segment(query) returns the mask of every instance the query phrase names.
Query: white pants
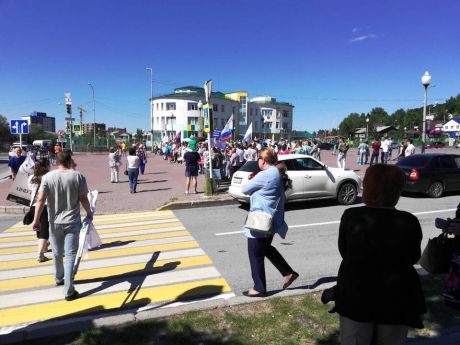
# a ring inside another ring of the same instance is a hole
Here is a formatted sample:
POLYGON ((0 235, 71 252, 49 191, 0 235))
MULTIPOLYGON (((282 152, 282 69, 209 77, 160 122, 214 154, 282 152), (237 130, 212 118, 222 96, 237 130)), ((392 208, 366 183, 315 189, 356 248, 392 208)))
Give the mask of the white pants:
POLYGON ((345 169, 346 158, 346 154, 339 152, 338 156, 337 157, 337 163, 339 168, 345 169))
POLYGON ((406 344, 407 335, 409 327, 404 325, 389 325, 369 323, 364 323, 355 321, 343 316, 340 316, 340 341, 341 345, 402 345, 406 344))
POLYGON ((117 166, 113 167, 111 167, 111 182, 119 182, 119 167, 117 166))

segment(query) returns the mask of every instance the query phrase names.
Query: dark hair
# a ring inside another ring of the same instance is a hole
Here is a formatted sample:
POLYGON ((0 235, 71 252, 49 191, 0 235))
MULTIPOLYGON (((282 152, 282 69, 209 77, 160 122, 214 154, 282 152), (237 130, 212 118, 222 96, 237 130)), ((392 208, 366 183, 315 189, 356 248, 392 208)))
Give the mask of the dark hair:
POLYGON ((31 182, 34 184, 40 184, 42 176, 46 174, 49 170, 49 168, 50 164, 48 159, 44 158, 43 158, 38 161, 35 162, 34 169, 33 178, 32 176, 31 182))
POLYGON ((402 169, 394 165, 389 165, 377 164, 369 167, 366 171, 363 182, 363 201, 366 205, 374 207, 394 207, 398 201, 405 183, 405 175, 402 169))
POLYGON ((276 166, 281 176, 283 183, 284 189, 286 190, 292 187, 292 181, 291 181, 286 173, 287 169, 286 165, 283 163, 278 161, 277 155, 272 148, 266 147, 259 152, 259 159, 263 159, 267 164, 276 166))
POLYGON ((129 155, 134 156, 136 155, 136 149, 134 147, 130 147, 128 151, 129 153, 129 155))
POLYGON ((72 154, 71 150, 63 150, 63 151, 57 154, 57 156, 56 161, 58 165, 62 165, 65 167, 70 169, 72 164, 72 154))

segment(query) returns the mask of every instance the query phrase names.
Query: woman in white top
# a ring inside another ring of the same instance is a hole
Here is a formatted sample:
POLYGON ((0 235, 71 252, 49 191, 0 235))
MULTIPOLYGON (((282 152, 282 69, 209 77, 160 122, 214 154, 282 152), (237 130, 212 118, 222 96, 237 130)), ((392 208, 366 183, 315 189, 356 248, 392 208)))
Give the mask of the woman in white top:
POLYGON ((121 156, 119 150, 114 148, 115 147, 111 147, 109 151, 109 158, 108 156, 109 165, 111 173, 111 183, 118 183, 119 181, 119 167, 121 164, 121 156))
POLYGON ((133 146, 129 150, 129 154, 127 157, 128 173, 129 183, 130 193, 136 193, 137 181, 139 173, 139 166, 140 162, 139 158, 136 154, 136 150, 133 146))
MULTIPOLYGON (((47 250, 49 242, 48 243, 49 235, 49 225, 47 207, 45 202, 45 205, 43 211, 40 217, 40 230, 36 231, 36 233, 38 240, 38 255, 37 262, 43 262, 49 260, 44 254, 47 250)), ((35 163, 34 168, 34 173, 30 177, 28 181, 31 192, 31 201, 30 206, 35 206, 35 201, 36 203, 38 189, 41 183, 42 176, 49 172, 50 168, 50 164, 48 159, 44 158, 35 163)))

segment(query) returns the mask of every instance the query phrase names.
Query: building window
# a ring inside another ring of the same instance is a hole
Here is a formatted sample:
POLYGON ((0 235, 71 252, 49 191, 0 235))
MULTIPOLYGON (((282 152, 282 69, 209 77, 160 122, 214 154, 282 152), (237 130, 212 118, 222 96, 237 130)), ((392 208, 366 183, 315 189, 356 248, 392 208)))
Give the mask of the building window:
POLYGON ((265 118, 270 118, 272 114, 272 109, 262 109, 262 116, 267 117, 265 118))
POLYGON ((176 103, 174 102, 167 102, 166 104, 166 108, 167 112, 169 110, 176 110, 176 103))
POLYGON ((158 112, 159 108, 159 103, 157 103, 156 105, 156 109, 158 112))
POLYGON ((164 103, 161 103, 161 109, 163 112, 164 108, 164 103))
POLYGON ((218 112, 218 105, 217 104, 213 104, 213 110, 214 112, 218 112))
POLYGON ((285 110, 283 110, 282 115, 284 117, 289 117, 289 111, 285 110))
POLYGON ((255 110, 255 115, 258 116, 259 114, 259 110, 257 107, 255 110))
POLYGON ((224 121, 225 123, 224 119, 221 119, 221 126, 222 128, 226 125, 225 124, 224 121))
POLYGON ((232 110, 232 114, 235 114, 235 107, 233 107, 232 110))
POLYGON ((194 125, 198 124, 198 117, 188 117, 187 120, 187 124, 190 125, 194 125))
POLYGON ((277 121, 276 123, 276 129, 280 128, 279 127, 279 123, 277 121))
POLYGON ((255 121, 255 130, 258 130, 258 121, 255 121))
POLYGON ((224 113, 224 108, 225 108, 223 103, 221 106, 221 112, 224 113))
POLYGON ((445 126, 445 130, 448 130, 448 126, 445 126))
POLYGON ((193 102, 188 102, 188 109, 189 111, 194 110, 198 110, 198 104, 193 102))
POLYGON ((283 126, 282 129, 287 130, 288 128, 288 123, 287 122, 283 122, 283 126))

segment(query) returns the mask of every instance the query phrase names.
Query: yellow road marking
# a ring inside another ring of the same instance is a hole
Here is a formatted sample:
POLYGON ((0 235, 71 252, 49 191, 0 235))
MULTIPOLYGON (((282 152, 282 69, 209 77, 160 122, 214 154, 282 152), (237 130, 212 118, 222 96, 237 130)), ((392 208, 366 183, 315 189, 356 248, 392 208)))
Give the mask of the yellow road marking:
MULTIPOLYGON (((132 226, 116 228, 105 229, 97 230, 98 234, 102 235, 103 234, 117 233, 124 232, 129 232, 139 230, 143 230, 158 229, 172 227, 182 226, 182 222, 172 222, 170 223, 164 223, 145 225, 132 226)), ((20 242, 25 241, 30 241, 36 239, 36 234, 32 235, 20 235, 13 237, 0 238, 0 243, 20 242)))
POLYGON ((23 247, 4 248, 0 248, 0 255, 17 254, 21 253, 36 252, 38 251, 37 246, 21 246, 23 247))
MULTIPOLYGON (((147 273, 156 271, 163 266, 176 262, 181 262, 178 266, 180 268, 184 268, 203 265, 211 265, 212 263, 211 259, 205 255, 193 257, 176 258, 156 261, 153 269, 144 270, 146 263, 142 263, 109 267, 96 268, 96 269, 79 270, 76 276, 76 282, 89 279, 109 279, 114 276, 131 272, 138 270, 143 270, 138 274, 147 275, 147 273)), ((0 281, 0 292, 10 291, 20 289, 35 288, 54 285, 54 275, 45 275, 43 276, 27 277, 0 281)))
POLYGON ((140 289, 138 292, 131 294, 127 292, 110 293, 103 295, 99 294, 78 299, 70 302, 64 301, 60 301, 5 309, 1 310, 2 317, 0 320, 0 327, 29 322, 37 321, 83 313, 107 310, 124 307, 128 307, 143 306, 148 304, 166 301, 173 301, 181 297, 197 297, 201 295, 216 294, 232 291, 225 280, 220 278, 156 287, 140 289), (124 301, 128 301, 125 305, 124 301))
MULTIPOLYGON (((126 248, 100 251, 90 251, 88 255, 88 259, 101 259, 122 256, 131 256, 137 254, 143 254, 155 251, 167 251, 185 249, 196 247, 198 247, 198 243, 195 241, 187 241, 183 242, 179 242, 164 244, 151 245, 147 246, 126 248)), ((35 259, 26 259, 24 260, 17 260, 5 262, 0 262, 0 270, 16 269, 30 267, 39 267, 52 265, 52 259, 42 263, 38 263, 35 259)))

